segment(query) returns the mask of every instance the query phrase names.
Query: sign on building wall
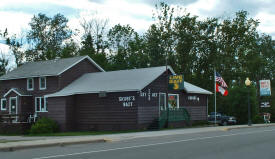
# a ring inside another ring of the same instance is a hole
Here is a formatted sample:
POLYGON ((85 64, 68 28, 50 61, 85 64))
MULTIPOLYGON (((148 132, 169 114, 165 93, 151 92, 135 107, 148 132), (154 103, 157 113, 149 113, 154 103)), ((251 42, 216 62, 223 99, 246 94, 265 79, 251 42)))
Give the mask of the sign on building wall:
POLYGON ((135 96, 126 96, 124 97, 118 97, 120 103, 121 101, 123 106, 124 107, 132 107, 133 105, 134 100, 135 102, 135 96))
POLYGON ((262 108, 270 107, 270 103, 267 101, 263 102, 261 102, 260 105, 262 108))
POLYGON ((259 81, 260 85, 260 96, 271 96, 271 87, 270 80, 261 80, 259 81))
POLYGON ((184 89, 184 76, 182 75, 173 75, 169 76, 169 86, 168 84, 169 89, 177 90, 181 90, 184 89))

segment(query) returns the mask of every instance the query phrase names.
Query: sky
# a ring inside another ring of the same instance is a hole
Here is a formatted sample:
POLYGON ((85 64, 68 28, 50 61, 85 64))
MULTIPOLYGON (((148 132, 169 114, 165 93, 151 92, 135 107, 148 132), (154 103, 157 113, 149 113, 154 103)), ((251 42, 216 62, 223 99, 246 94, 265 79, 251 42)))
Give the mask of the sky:
MULTIPOLYGON (((160 0, 1 0, 0 5, 0 30, 7 28, 9 33, 12 34, 23 35, 29 28, 29 23, 32 17, 39 13, 43 13, 51 17, 59 12, 69 19, 68 24, 72 30, 81 28, 80 27, 79 23, 83 18, 87 20, 92 18, 107 19, 109 26, 113 26, 119 23, 123 25, 129 24, 132 27, 138 32, 141 33, 145 32, 153 22, 152 16, 155 8, 155 4, 160 2, 160 0)), ((185 9, 185 11, 198 16, 202 19, 209 17, 233 17, 236 12, 242 10, 248 11, 250 17, 254 19, 258 19, 260 23, 258 29, 259 32, 268 34, 275 38, 275 0, 164 0, 162 1, 172 6, 179 6, 185 9)), ((0 52, 4 53, 8 52, 8 47, 1 43, 1 38, 0 41, 0 52)))

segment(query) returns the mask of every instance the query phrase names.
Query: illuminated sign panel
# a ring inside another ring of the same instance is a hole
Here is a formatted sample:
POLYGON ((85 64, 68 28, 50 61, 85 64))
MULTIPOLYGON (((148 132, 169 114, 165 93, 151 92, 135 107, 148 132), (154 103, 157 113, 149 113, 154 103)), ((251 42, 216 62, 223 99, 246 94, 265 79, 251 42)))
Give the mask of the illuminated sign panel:
POLYGON ((169 89, 178 90, 183 90, 184 88, 184 76, 182 75, 171 75, 173 76, 169 76, 169 83, 168 85, 169 89))

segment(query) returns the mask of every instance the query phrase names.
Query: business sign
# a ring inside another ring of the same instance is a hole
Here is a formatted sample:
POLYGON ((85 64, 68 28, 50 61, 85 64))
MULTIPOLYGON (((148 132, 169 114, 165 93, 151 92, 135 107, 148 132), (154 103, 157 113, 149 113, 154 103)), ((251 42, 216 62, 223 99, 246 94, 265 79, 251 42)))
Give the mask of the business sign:
POLYGON ((271 96, 271 87, 270 80, 261 80, 259 81, 260 85, 260 96, 271 96))
POLYGON ((184 88, 184 76, 182 75, 173 75, 169 76, 169 83, 168 85, 169 89, 178 90, 183 90, 184 88))
POLYGON ((268 102, 261 102, 260 105, 262 108, 270 107, 270 103, 268 102))
POLYGON ((123 107, 132 107, 135 100, 135 96, 127 96, 123 97, 118 97, 119 102, 122 102, 123 107))

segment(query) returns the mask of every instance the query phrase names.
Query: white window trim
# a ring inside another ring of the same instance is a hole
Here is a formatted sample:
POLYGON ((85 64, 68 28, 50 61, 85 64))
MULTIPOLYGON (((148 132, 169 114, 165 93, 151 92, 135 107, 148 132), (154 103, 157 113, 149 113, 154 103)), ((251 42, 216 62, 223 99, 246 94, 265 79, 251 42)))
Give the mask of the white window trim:
POLYGON ((27 78, 27 90, 30 91, 34 90, 34 78, 27 78), (32 79, 32 88, 29 88, 29 79, 32 79))
POLYGON ((17 97, 10 97, 9 104, 9 114, 11 114, 11 101, 12 99, 16 99, 16 114, 18 114, 18 105, 17 100, 18 102, 17 97))
POLYGON ((7 110, 7 99, 6 98, 2 98, 1 101, 1 111, 3 111, 7 110), (3 108, 3 101, 6 101, 6 108, 3 108))
POLYGON ((47 85, 46 84, 46 77, 40 77, 39 80, 39 89, 41 90, 45 90, 47 85), (45 80, 45 87, 43 89, 41 86, 41 79, 44 78, 45 80))
POLYGON ((166 93, 164 93, 160 92, 159 95, 159 109, 161 110, 160 106, 161 108, 160 103, 160 99, 161 95, 164 95, 165 99, 164 97, 164 110, 166 110, 166 93))
POLYGON ((41 97, 40 97, 35 97, 35 112, 49 112, 47 111, 46 98, 41 97), (41 108, 42 104, 41 102, 42 100, 41 99, 43 98, 44 100, 44 106, 45 110, 42 111, 42 106, 41 108), (39 100, 39 107, 40 111, 37 110, 37 100, 39 100))
MULTIPOLYGON (((169 101, 169 96, 172 95, 170 96, 174 95, 177 96, 177 108, 179 108, 179 94, 172 94, 168 94, 168 99, 169 101)), ((169 102, 168 105, 169 109, 170 107, 169 106, 169 102)))

